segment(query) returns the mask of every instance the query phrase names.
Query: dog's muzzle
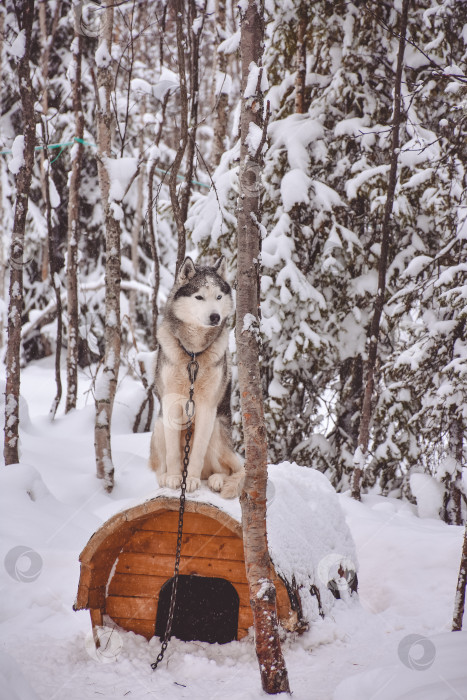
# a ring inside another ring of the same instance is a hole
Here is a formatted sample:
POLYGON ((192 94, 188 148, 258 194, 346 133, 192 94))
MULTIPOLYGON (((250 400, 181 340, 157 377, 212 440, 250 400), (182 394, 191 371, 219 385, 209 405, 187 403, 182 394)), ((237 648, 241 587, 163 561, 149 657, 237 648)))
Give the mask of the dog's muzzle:
POLYGON ((212 313, 209 318, 211 327, 212 326, 216 326, 219 325, 220 319, 220 315, 216 313, 212 313))

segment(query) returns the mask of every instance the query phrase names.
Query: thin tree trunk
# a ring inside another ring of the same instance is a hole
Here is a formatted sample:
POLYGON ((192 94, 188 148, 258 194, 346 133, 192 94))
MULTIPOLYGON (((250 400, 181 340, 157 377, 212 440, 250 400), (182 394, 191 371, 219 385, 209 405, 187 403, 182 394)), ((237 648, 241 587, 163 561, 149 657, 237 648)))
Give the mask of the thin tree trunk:
MULTIPOLYGON (((218 74, 222 74, 226 75, 228 60, 226 54, 216 51, 215 55, 214 70, 214 130, 211 163, 215 167, 218 165, 222 156, 226 149, 226 141, 228 122, 228 110, 229 96, 224 86, 218 84, 218 74)), ((216 18, 217 44, 225 39, 226 25, 226 0, 216 0, 215 12, 216 18)))
POLYGON ((58 277, 58 271, 57 258, 54 241, 52 219, 52 211, 50 195, 50 161, 47 147, 48 141, 46 117, 43 117, 42 125, 43 141, 44 146, 43 151, 45 155, 42 163, 43 173, 43 187, 45 194, 45 201, 46 221, 48 244, 48 256, 50 271, 50 283, 52 287, 56 301, 57 317, 57 330, 55 360, 55 371, 56 393, 50 411, 50 416, 53 421, 62 395, 62 389, 60 368, 61 362, 62 328, 62 305, 60 289, 60 281, 58 277))
POLYGON ((186 149, 188 141, 188 117, 189 107, 186 77, 186 69, 185 54, 187 49, 183 23, 185 15, 185 0, 174 0, 174 6, 176 17, 176 29, 177 51, 180 87, 180 124, 178 146, 173 164, 171 168, 169 179, 169 189, 174 217, 177 228, 178 244, 177 252, 176 271, 176 276, 186 256, 186 235, 185 224, 177 192, 177 177, 186 149))
POLYGON ((113 84, 111 51, 112 47, 113 17, 113 5, 106 6, 103 18, 96 91, 97 115, 98 171, 102 203, 105 215, 106 260, 105 265, 105 353, 103 366, 99 370, 96 381, 95 394, 96 407, 95 438, 96 469, 98 478, 104 479, 106 491, 111 491, 114 484, 114 470, 111 451, 111 420, 117 385, 120 361, 121 334, 120 327, 120 288, 121 276, 120 225, 114 214, 113 204, 110 200, 110 179, 107 162, 111 155, 111 137, 112 129, 111 94, 113 84))
POLYGON ((49 264, 50 283, 54 292, 57 308, 57 332, 55 356, 55 371, 56 393, 50 411, 50 417, 54 419, 62 394, 62 388, 60 368, 61 364, 62 328, 62 307, 60 289, 60 282, 58 276, 57 252, 53 236, 52 209, 50 194, 50 180, 51 176, 49 151, 47 147, 49 143, 48 132, 48 86, 50 54, 58 24, 61 8, 61 2, 56 2, 51 28, 47 28, 47 4, 44 0, 39 3, 39 20, 41 40, 41 70, 42 104, 42 126, 43 148, 41 152, 41 179, 43 198, 45 202, 46 220, 48 246, 47 257, 49 264))
POLYGON ((155 227, 154 222, 154 206, 153 187, 155 171, 158 162, 155 159, 150 168, 148 183, 148 210, 147 214, 149 234, 149 239, 154 267, 153 293, 152 296, 152 345, 151 349, 155 350, 157 347, 158 297, 160 282, 160 262, 157 244, 155 227))
MULTIPOLYGON (((68 320, 67 369, 67 391, 65 412, 76 408, 78 387, 79 316, 78 287, 78 246, 80 235, 80 228, 79 217, 81 172, 84 148, 83 143, 77 142, 73 147, 73 157, 69 188, 67 246, 67 298, 68 320)), ((73 48, 73 71, 72 84, 73 94, 72 98, 75 123, 75 135, 77 139, 83 139, 84 131, 84 116, 82 110, 82 90, 81 75, 83 38, 76 25, 73 48)), ((79 19, 75 18, 76 24, 79 19)))
POLYGON ((16 183, 16 198, 10 257, 9 303, 8 318, 8 341, 6 355, 6 384, 4 457, 6 464, 18 463, 20 372, 21 325, 23 301, 23 262, 26 218, 28 207, 28 200, 34 162, 35 133, 34 94, 31 79, 30 68, 31 40, 34 15, 34 0, 26 0, 18 12, 18 21, 25 36, 25 47, 24 52, 18 63, 18 79, 22 110, 24 139, 23 162, 18 173, 16 183))
POLYGON ((410 0, 403 0, 401 16, 400 35, 394 89, 393 118, 390 172, 381 235, 381 249, 378 273, 378 287, 371 324, 367 364, 367 372, 359 430, 358 446, 354 458, 355 467, 352 480, 351 495, 356 500, 361 500, 361 481, 368 451, 374 387, 374 378, 377 359, 378 342, 385 295, 390 235, 390 224, 397 181, 397 172, 400 134, 399 134, 402 117, 402 107, 401 88, 409 8, 410 0))
POLYGON ((296 56, 297 70, 295 82, 295 112, 301 114, 306 112, 305 90, 306 88, 306 32, 308 21, 308 7, 306 3, 302 2, 299 7, 298 13, 297 40, 297 52, 296 56))
MULTIPOLYGON (((4 237, 7 231, 2 226, 0 240, 0 299, 5 300, 6 271, 5 260, 5 244, 4 237)), ((2 7, 0 10, 0 75, 3 75, 3 46, 4 34, 5 16, 6 10, 2 7)), ((2 159, 0 166, 0 221, 4 221, 3 200, 3 176, 4 160, 2 159)), ((3 329, 6 321, 3 303, 0 309, 0 351, 3 347, 3 329)))
POLYGON ((246 458, 244 487, 241 498, 245 559, 254 623, 256 649, 263 690, 270 695, 289 691, 288 675, 282 653, 278 630, 276 596, 268 547, 266 527, 267 442, 264 418, 259 359, 259 271, 260 239, 259 222, 261 213, 259 179, 262 162, 261 146, 253 155, 246 141, 251 125, 262 126, 264 139, 266 125, 263 126, 263 96, 261 86, 262 67, 254 88, 245 93, 252 64, 261 67, 264 36, 264 8, 260 0, 249 0, 248 6, 241 16, 241 43, 242 77, 240 178, 240 192, 238 208, 237 301, 237 316, 236 329, 240 394, 246 458))
POLYGON ((455 598, 453 618, 452 631, 461 631, 462 627, 465 604, 465 594, 467 579, 467 523, 464 532, 463 544, 455 598))
MULTIPOLYGON (((180 215, 184 224, 187 218, 189 203, 192 190, 192 183, 196 150, 196 137, 198 125, 199 85, 199 60, 200 38, 202 34, 206 9, 206 0, 201 10, 202 21, 197 27, 196 32, 192 29, 196 24, 196 4, 194 0, 190 0, 188 4, 189 12, 188 20, 190 44, 189 56, 190 86, 190 109, 187 146, 186 153, 186 168, 185 181, 182 186, 181 190, 180 207, 180 215)), ((185 254, 182 259, 183 262, 185 254)))
MULTIPOLYGON (((143 221, 144 191, 144 169, 140 168, 136 183, 137 191, 137 198, 135 216, 132 227, 131 234, 131 257, 133 273, 133 278, 136 282, 138 278, 139 266, 139 236, 143 221)), ((135 289, 130 292, 130 302, 129 306, 131 322, 136 326, 136 307, 137 293, 135 289)), ((143 159, 144 143, 144 132, 142 127, 139 138, 139 160, 143 159)), ((145 101, 143 98, 141 109, 141 123, 143 128, 143 119, 145 111, 145 101)))

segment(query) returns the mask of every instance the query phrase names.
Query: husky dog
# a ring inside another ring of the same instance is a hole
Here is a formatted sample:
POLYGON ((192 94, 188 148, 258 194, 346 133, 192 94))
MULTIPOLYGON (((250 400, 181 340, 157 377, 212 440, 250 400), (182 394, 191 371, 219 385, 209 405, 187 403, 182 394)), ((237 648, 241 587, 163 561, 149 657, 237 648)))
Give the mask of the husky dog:
POLYGON ((187 366, 193 354, 199 366, 194 388, 195 411, 189 457, 186 492, 193 492, 199 487, 201 479, 207 479, 209 487, 226 498, 237 496, 244 473, 242 463, 231 447, 231 416, 230 412, 231 372, 227 351, 228 341, 227 319, 233 311, 231 289, 226 279, 226 260, 222 256, 213 267, 202 267, 194 264, 191 258, 187 256, 180 270, 168 298, 163 319, 157 333, 159 345, 155 374, 155 391, 160 403, 161 410, 151 438, 150 466, 157 474, 159 485, 175 489, 180 488, 187 421, 185 409, 189 395, 190 383, 187 366))

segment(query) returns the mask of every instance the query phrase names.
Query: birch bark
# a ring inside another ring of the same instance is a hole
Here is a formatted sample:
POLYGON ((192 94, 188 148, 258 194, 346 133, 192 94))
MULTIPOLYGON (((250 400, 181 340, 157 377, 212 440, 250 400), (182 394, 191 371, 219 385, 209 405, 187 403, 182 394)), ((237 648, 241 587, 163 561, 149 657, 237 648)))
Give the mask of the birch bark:
POLYGON ((121 252, 120 245, 120 225, 115 212, 114 204, 110 199, 110 176, 108 165, 111 154, 112 113, 111 106, 111 93, 113 85, 112 62, 113 5, 109 4, 103 14, 102 27, 98 51, 97 88, 97 124, 98 170, 100 188, 105 218, 106 259, 105 264, 105 353, 103 365, 98 372, 95 389, 96 413, 94 436, 97 477, 103 479, 106 491, 112 491, 114 483, 114 470, 111 451, 111 423, 113 406, 117 385, 120 362, 121 334, 120 323, 121 252))
POLYGON ((24 31, 25 43, 24 52, 18 63, 18 80, 21 102, 24 138, 23 161, 17 175, 16 184, 16 198, 10 257, 9 301, 8 316, 8 340, 5 360, 6 368, 6 389, 4 443, 4 456, 6 465, 18 462, 20 375, 21 326, 23 303, 23 272, 25 233, 26 220, 34 159, 35 135, 35 116, 34 107, 35 97, 31 81, 30 62, 34 13, 34 0, 26 0, 17 13, 20 29, 24 31))

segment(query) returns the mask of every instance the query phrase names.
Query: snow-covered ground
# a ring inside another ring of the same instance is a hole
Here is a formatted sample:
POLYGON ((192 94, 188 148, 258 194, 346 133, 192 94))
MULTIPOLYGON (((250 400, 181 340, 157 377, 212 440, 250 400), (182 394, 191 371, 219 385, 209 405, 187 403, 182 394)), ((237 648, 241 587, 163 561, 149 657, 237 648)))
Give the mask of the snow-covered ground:
MULTIPOLYGON (((30 364, 23 372, 21 392, 25 400, 22 417, 21 464, 0 469, 0 617, 1 621, 0 700, 79 700, 127 698, 133 700, 152 698, 203 700, 252 700, 263 697, 252 637, 222 646, 172 640, 161 667, 154 673, 150 667, 160 649, 157 638, 149 642, 133 633, 115 631, 105 653, 97 658, 91 638, 89 612, 72 610, 79 577, 78 555, 95 529, 114 512, 156 493, 155 476, 146 468, 149 434, 131 434, 132 417, 141 397, 140 388, 127 377, 119 388, 113 426, 113 455, 116 468, 116 487, 108 496, 94 475, 93 434, 94 409, 87 375, 81 375, 82 394, 79 409, 50 423, 47 413, 55 392, 51 359, 30 364)), ((349 605, 338 601, 331 617, 321 620, 302 636, 289 636, 283 644, 294 700, 467 700, 467 633, 449 633, 463 530, 430 518, 419 519, 415 506, 372 494, 358 504, 344 494, 339 497, 358 550, 360 598, 349 605)))

